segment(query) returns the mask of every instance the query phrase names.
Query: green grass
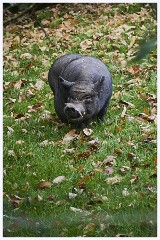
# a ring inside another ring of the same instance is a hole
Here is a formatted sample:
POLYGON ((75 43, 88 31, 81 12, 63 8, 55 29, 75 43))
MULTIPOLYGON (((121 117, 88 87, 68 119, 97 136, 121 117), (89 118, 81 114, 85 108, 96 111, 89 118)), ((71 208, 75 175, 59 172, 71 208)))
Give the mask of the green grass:
MULTIPOLYGON (((156 209, 157 205, 156 182, 156 123, 152 120, 143 120, 140 114, 153 115, 156 107, 156 64, 156 50, 155 48, 147 58, 135 63, 128 60, 138 48, 139 38, 145 35, 142 25, 147 27, 150 22, 150 29, 156 29, 156 23, 152 16, 152 10, 144 4, 111 4, 107 6, 103 4, 59 4, 55 6, 57 15, 55 24, 51 20, 53 13, 49 8, 38 12, 39 19, 51 21, 49 35, 55 44, 53 48, 45 38, 40 36, 43 41, 37 41, 37 37, 28 35, 28 31, 33 33, 40 34, 40 30, 34 27, 32 20, 24 20, 30 25, 30 30, 25 26, 21 35, 21 44, 15 45, 14 39, 16 35, 12 28, 4 29, 4 42, 9 41, 13 43, 8 51, 4 51, 4 83, 10 82, 10 86, 6 87, 4 91, 4 185, 4 237, 74 237, 78 236, 99 237, 113 237, 119 234, 131 237, 155 237, 157 232, 156 209), (70 141, 66 146, 62 142, 63 137, 74 128, 61 123, 55 113, 53 105, 53 99, 47 80, 46 73, 55 59, 66 53, 79 53, 98 57, 108 66, 113 78, 113 96, 106 115, 107 122, 94 123, 87 127, 92 129, 93 133, 88 137, 84 135, 83 131, 76 131, 80 138, 70 141), (46 189, 37 188, 38 183, 43 180, 52 182, 57 176, 65 176, 65 180, 46 189), (63 30, 64 37, 69 34, 68 40, 55 37, 56 32, 60 30, 60 23, 69 19, 76 23, 63 30), (121 176, 121 181, 109 184, 105 181, 108 177, 121 176), (53 113, 53 120, 41 119, 46 110, 53 113), (86 39, 91 39, 92 45, 86 49, 79 44, 86 39), (43 103, 35 112, 28 112, 28 106, 32 106, 38 103, 43 103), (128 46, 132 40, 135 35, 136 40, 132 47, 131 55, 127 56, 128 46), (114 156, 115 162, 99 165, 109 156, 114 156), (44 80, 44 87, 39 91, 35 84, 39 80, 44 80), (127 31, 121 30, 121 24, 136 27, 127 31), (17 90, 14 84, 21 79, 26 81, 17 90), (77 195, 75 199, 69 199, 69 193, 76 191, 77 195), (13 195, 23 198, 21 201, 9 200, 13 195), (25 53, 30 53, 33 57, 28 59, 21 57, 25 53), (88 146, 89 141, 97 138, 99 142, 88 146), (106 167, 110 167, 115 171, 111 174, 107 174, 106 167), (73 212, 71 207, 81 209, 83 212, 73 212), (40 145, 45 139, 49 142, 45 147, 40 145), (123 119, 121 115, 126 105, 126 115, 123 119), (67 153, 63 151, 74 148, 74 152, 67 153), (98 33, 102 33, 100 40, 96 37, 98 33), (8 127, 12 128, 15 132, 9 133, 8 127), (67 11, 69 16, 63 19, 67 11), (134 80, 132 84, 128 84, 129 80, 134 80), (121 63, 126 60, 126 67, 121 63), (20 139, 23 144, 16 144, 20 139), (128 194, 124 196, 124 188, 128 194), (135 12, 138 16, 135 22, 135 12), (130 102, 131 106, 124 102, 130 102), (19 113, 23 118, 19 119, 19 113), (122 40, 126 41, 126 46, 122 40), (104 195, 107 199, 103 200, 104 195), (31 91, 32 95, 27 92, 31 91), (13 64, 17 61, 17 65, 13 64)), ((17 24, 17 32, 21 26, 17 24)))

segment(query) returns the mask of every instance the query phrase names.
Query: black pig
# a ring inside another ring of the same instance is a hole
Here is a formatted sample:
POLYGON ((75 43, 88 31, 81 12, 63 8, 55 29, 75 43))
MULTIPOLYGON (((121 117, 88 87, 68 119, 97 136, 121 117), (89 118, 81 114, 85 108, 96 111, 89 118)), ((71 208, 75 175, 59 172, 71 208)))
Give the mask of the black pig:
POLYGON ((104 120, 106 112, 112 93, 112 79, 110 74, 106 66, 99 59, 92 57, 87 56, 83 56, 79 54, 68 54, 59 58, 54 62, 49 71, 48 78, 49 84, 54 94, 54 104, 56 113, 63 122, 68 123, 74 124, 80 127, 84 126, 93 121, 97 119, 104 120))

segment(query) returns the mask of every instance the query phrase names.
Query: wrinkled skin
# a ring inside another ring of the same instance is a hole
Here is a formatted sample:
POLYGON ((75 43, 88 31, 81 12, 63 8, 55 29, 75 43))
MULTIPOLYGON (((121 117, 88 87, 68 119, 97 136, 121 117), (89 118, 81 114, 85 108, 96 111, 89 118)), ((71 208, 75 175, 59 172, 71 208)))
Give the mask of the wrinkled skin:
POLYGON ((48 78, 49 84, 54 94, 54 104, 56 113, 63 122, 77 125, 79 127, 84 126, 93 121, 99 119, 104 120, 106 112, 112 93, 112 79, 110 73, 106 67, 99 59, 91 57, 79 55, 80 54, 69 54, 61 57, 54 62, 49 71, 48 78))

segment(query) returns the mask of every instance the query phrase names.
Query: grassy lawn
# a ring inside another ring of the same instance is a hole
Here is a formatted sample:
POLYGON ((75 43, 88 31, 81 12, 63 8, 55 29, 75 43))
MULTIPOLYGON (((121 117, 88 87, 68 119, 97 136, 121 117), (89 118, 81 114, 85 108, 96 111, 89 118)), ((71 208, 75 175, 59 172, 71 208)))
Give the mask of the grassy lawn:
POLYGON ((157 182, 156 107, 157 100, 156 96, 157 78, 156 73, 157 61, 156 48, 145 58, 138 62, 131 61, 134 54, 138 49, 140 41, 144 36, 149 39, 156 31, 156 21, 154 17, 152 8, 146 4, 121 4, 60 4, 38 11, 37 15, 43 25, 53 44, 52 46, 45 37, 43 32, 31 19, 24 17, 17 22, 4 28, 4 158, 3 162, 4 174, 4 237, 74 237, 78 236, 97 237, 157 237, 157 197, 156 186, 157 182), (56 58, 67 53, 78 53, 100 58, 106 65, 110 71, 113 78, 113 95, 106 116, 106 123, 93 123, 84 130, 73 130, 73 126, 68 126, 60 122, 54 111, 53 102, 53 95, 47 81, 47 74, 51 65, 56 58))

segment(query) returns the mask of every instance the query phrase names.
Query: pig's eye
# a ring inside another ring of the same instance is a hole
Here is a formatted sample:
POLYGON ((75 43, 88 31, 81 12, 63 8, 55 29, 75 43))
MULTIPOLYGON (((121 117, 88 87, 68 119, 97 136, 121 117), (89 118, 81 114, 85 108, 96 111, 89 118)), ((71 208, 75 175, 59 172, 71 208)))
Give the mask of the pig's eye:
POLYGON ((87 104, 88 103, 92 102, 92 98, 89 96, 87 96, 83 98, 83 102, 84 100, 87 104))
POLYGON ((91 100, 91 97, 90 96, 86 96, 82 99, 85 100, 91 100))

